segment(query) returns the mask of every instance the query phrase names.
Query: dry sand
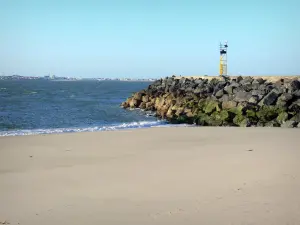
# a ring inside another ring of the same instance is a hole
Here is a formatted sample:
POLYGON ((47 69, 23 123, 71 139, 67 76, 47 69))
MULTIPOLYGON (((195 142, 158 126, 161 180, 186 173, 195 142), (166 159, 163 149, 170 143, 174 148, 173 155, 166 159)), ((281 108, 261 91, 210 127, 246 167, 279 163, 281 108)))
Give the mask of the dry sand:
POLYGON ((184 128, 157 128, 107 132, 7 137, 0 137, 0 222, 6 221, 11 224, 32 225, 85 225, 100 224, 107 225, 114 224, 147 225, 159 224, 172 225, 177 224, 258 225, 300 225, 300 129, 248 128, 184 128))

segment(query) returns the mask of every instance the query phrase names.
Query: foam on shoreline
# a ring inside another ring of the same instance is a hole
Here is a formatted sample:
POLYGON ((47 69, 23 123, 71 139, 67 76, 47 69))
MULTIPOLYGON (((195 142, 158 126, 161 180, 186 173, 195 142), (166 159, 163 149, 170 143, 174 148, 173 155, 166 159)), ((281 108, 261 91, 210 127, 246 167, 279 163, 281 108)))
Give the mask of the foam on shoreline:
POLYGON ((168 124, 166 121, 160 120, 156 121, 143 121, 124 123, 102 126, 95 126, 76 128, 60 128, 38 129, 26 129, 18 130, 0 131, 0 136, 17 136, 32 135, 45 134, 66 133, 87 132, 108 131, 120 130, 131 129, 145 128, 158 127, 181 126, 190 126, 192 125, 178 124, 179 125, 168 124))

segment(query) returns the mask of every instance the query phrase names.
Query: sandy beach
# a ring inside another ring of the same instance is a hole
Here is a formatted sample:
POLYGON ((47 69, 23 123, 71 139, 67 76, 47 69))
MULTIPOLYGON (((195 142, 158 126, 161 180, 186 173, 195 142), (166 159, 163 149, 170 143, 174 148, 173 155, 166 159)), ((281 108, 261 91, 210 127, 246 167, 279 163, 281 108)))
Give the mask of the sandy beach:
POLYGON ((115 225, 126 224, 135 225, 156 224, 173 225, 180 224, 281 225, 286 224, 293 225, 300 224, 300 148, 299 143, 300 129, 267 128, 201 127, 181 127, 179 128, 158 128, 88 133, 79 133, 8 137, 0 137, 0 224, 43 225, 84 225, 96 224, 115 225))

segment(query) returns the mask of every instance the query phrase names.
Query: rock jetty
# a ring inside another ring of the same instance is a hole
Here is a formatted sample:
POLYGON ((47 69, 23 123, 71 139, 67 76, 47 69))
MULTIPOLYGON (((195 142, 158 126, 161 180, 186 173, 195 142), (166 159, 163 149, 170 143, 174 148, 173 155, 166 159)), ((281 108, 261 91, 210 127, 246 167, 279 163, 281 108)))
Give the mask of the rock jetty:
POLYGON ((289 79, 279 79, 275 82, 271 82, 266 79, 240 76, 235 78, 225 77, 209 79, 207 78, 179 78, 174 76, 158 80, 153 83, 146 89, 135 93, 120 105, 124 108, 138 108, 149 111, 154 111, 157 117, 168 120, 171 123, 180 123, 195 124, 203 126, 236 126, 245 127, 254 126, 283 127, 287 128, 300 127, 300 83, 299 78, 289 79))

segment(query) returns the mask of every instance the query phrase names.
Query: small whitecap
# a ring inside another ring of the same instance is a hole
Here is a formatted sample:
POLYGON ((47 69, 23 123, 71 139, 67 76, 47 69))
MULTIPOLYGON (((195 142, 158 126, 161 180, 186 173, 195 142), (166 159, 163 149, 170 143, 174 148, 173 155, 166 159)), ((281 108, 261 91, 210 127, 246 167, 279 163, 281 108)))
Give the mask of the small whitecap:
POLYGON ((135 122, 123 123, 116 124, 104 126, 97 126, 81 128, 60 128, 46 129, 20 130, 6 131, 2 131, 0 132, 0 136, 17 136, 32 135, 43 134, 64 133, 85 132, 106 131, 120 130, 129 129, 146 128, 164 126, 171 126, 165 122, 167 121, 159 120, 157 121, 139 121, 135 122))

